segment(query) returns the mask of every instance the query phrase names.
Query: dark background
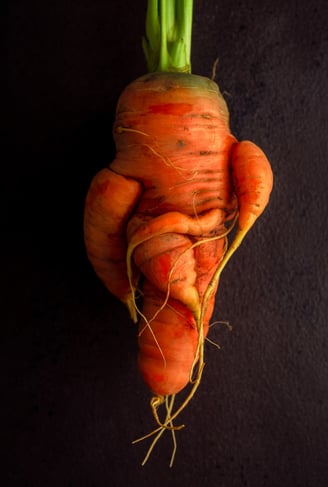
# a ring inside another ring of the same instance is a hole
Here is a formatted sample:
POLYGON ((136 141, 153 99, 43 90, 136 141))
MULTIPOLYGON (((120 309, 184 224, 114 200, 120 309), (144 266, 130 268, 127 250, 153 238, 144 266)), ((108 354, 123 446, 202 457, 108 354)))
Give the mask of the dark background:
POLYGON ((1 160, 1 371, 2 375, 1 428, 4 486, 49 487, 93 487, 134 485, 316 487, 328 485, 328 458, 327 193, 328 112, 327 91, 328 56, 327 2, 195 0, 192 56, 194 73, 210 76, 214 59, 219 56, 217 79, 230 107, 232 131, 239 139, 251 139, 263 148, 271 161, 276 180, 271 203, 223 274, 214 319, 230 321, 232 332, 222 324, 212 328, 210 337, 221 345, 221 351, 207 343, 205 372, 199 391, 181 418, 187 427, 178 433, 178 449, 173 469, 167 468, 172 446, 170 436, 165 434, 146 467, 139 466, 148 443, 131 446, 131 441, 154 427, 148 404, 150 395, 136 371, 136 330, 123 306, 106 292, 94 274, 85 256, 82 231, 83 202, 91 177, 114 157, 111 129, 117 97, 126 84, 146 71, 140 43, 144 29, 145 1, 73 0, 11 0, 4 19, 8 64, 2 72, 8 85, 3 91, 2 130, 4 143, 1 160))

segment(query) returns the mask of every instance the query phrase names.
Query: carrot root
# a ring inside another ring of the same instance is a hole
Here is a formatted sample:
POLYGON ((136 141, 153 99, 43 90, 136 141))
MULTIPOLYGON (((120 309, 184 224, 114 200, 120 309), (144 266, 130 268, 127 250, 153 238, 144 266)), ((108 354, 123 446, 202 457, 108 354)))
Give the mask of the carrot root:
MULTIPOLYGON (((166 416, 165 423, 169 423, 171 433, 172 435, 173 447, 170 461, 169 466, 172 467, 174 462, 175 457, 177 448, 177 444, 176 440, 175 431, 172 420, 170 419, 172 415, 172 411, 175 399, 175 395, 171 395, 164 398, 166 410, 166 416)), ((143 436, 133 441, 132 444, 136 444, 149 438, 154 435, 156 435, 147 451, 147 452, 141 464, 143 466, 146 464, 153 450, 160 438, 167 428, 160 426, 160 427, 146 435, 143 436)), ((182 426, 178 429, 180 429, 184 426, 182 426)))

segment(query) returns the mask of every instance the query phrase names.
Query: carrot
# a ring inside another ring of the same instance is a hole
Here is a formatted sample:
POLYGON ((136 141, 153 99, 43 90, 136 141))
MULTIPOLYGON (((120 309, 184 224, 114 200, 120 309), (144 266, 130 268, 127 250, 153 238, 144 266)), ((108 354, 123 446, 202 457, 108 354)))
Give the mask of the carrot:
POLYGON ((184 426, 173 423, 190 401, 200 383, 204 367, 204 345, 215 303, 215 297, 222 271, 230 258, 267 205, 273 182, 271 167, 264 153, 253 142, 239 142, 230 132, 228 107, 216 83, 210 79, 190 73, 191 0, 163 0, 158 3, 150 0, 148 6, 144 47, 150 73, 139 78, 126 87, 118 101, 113 132, 116 148, 116 157, 109 167, 99 172, 91 184, 85 203, 84 231, 87 254, 97 274, 110 292, 126 304, 134 321, 139 321, 138 341, 139 345, 138 368, 152 393, 151 408, 158 427, 142 439, 155 436, 143 463, 147 460, 154 446, 165 430, 171 430, 174 444, 171 465, 176 449, 175 430, 184 426), (182 403, 174 410, 175 396, 190 383, 190 390, 182 403), (159 418, 158 408, 164 402, 167 412, 163 419, 159 418), (135 299, 140 293, 142 297, 142 305, 135 299))

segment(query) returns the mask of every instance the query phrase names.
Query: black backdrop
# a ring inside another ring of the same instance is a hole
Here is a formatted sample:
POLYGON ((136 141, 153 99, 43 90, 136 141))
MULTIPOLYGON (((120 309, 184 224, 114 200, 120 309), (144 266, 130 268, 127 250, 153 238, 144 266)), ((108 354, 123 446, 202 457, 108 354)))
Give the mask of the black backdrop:
POLYGON ((106 292, 91 270, 85 255, 82 234, 83 205, 90 178, 114 156, 111 128, 117 97, 126 84, 146 71, 140 41, 144 28, 145 2, 97 0, 56 0, 52 2, 10 0, 5 31, 8 65, 3 71, 9 85, 2 93, 9 112, 2 111, 3 138, 1 192, 1 338, 2 382, 1 417, 2 459, 6 459, 4 486, 87 487, 138 485, 165 485, 321 487, 328 484, 328 451, 327 200, 328 66, 327 3, 323 0, 312 2, 196 0, 193 36, 193 72, 209 77, 215 57, 219 57, 217 80, 230 106, 232 130, 239 139, 252 139, 268 153, 276 179, 270 205, 222 276, 214 319, 230 321, 232 332, 224 326, 213 327, 210 337, 221 345, 221 351, 208 344, 206 348, 206 366, 201 387, 181 419, 188 426, 178 434, 178 448, 174 468, 167 468, 172 441, 164 436, 146 467, 139 466, 147 444, 131 445, 131 440, 149 431, 153 424, 148 405, 150 396, 136 370, 136 331, 122 305, 106 292))

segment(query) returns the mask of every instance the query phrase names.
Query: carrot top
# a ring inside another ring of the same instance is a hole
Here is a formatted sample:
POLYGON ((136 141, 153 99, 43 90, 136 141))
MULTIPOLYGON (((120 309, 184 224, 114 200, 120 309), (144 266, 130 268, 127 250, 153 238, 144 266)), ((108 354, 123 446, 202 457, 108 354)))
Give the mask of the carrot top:
POLYGON ((191 73, 191 40, 192 26, 193 0, 148 0, 146 16, 146 34, 143 40, 143 48, 149 72, 180 72, 191 73))

